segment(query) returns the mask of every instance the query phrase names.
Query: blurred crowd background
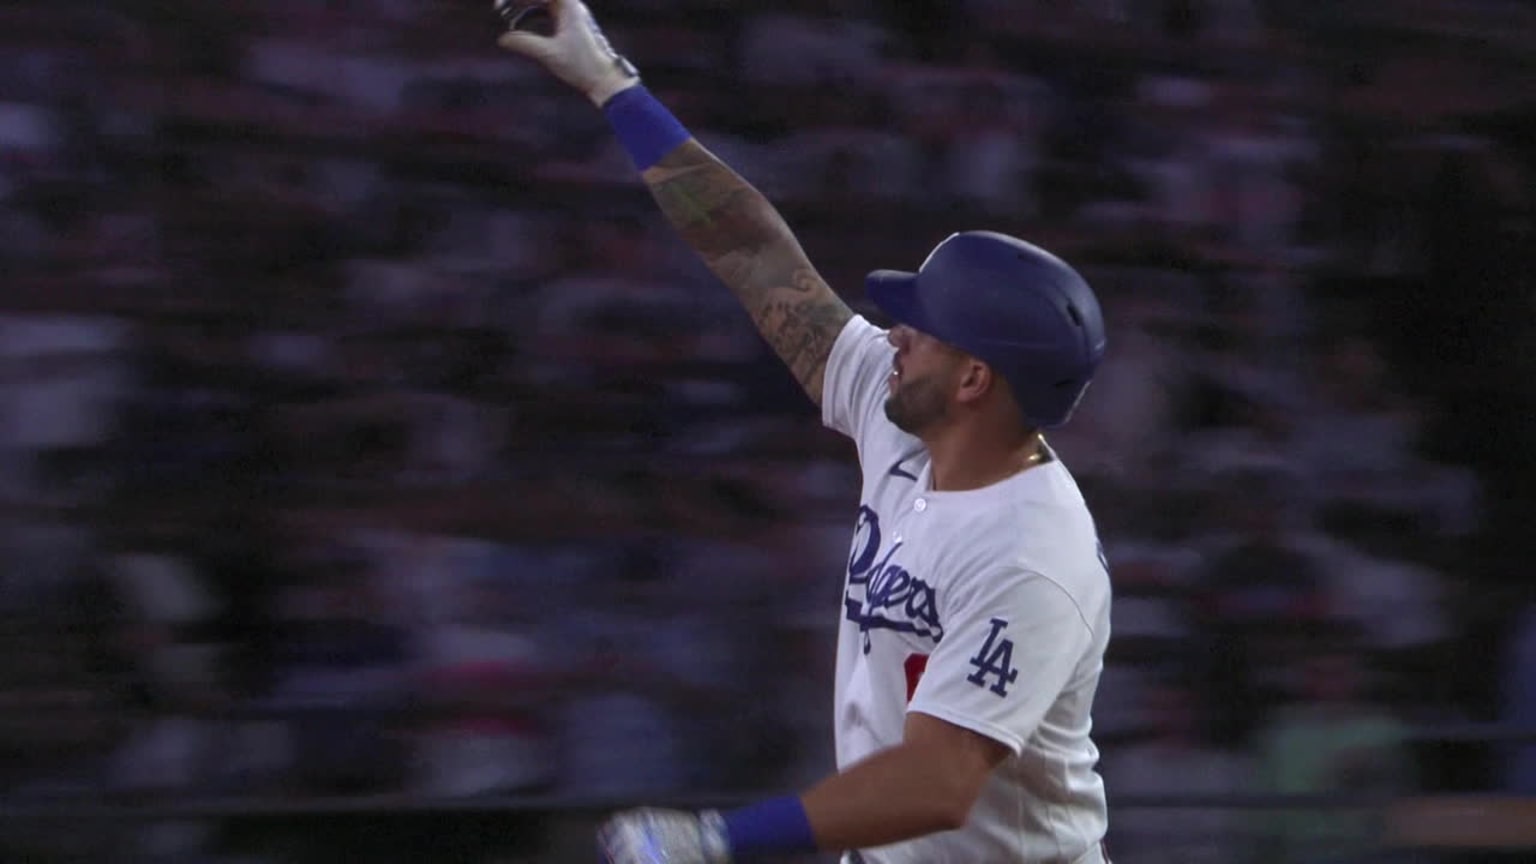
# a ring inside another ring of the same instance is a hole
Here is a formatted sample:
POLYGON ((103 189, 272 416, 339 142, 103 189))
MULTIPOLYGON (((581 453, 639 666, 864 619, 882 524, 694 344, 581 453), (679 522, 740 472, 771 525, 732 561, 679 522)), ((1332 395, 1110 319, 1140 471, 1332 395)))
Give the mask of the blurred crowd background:
MULTIPOLYGON (((23 862, 562 861, 550 811, 790 790, 829 770, 833 631, 859 484, 851 446, 825 429, 733 301, 664 225, 597 113, 530 65, 496 53, 489 0, 8 0, 0 15, 0 857, 23 862), (264 812, 290 820, 241 829, 239 815, 264 812)), ((1353 802, 1472 791, 1536 795, 1536 251, 1536 4, 1514 0, 592 0, 612 39, 699 138, 778 202, 830 283, 861 311, 866 270, 912 267, 950 231, 992 227, 1035 240, 1079 265, 1100 292, 1112 336, 1107 364, 1073 424, 1052 437, 1096 509, 1114 574, 1114 637, 1095 711, 1119 863, 1363 861, 1386 831, 1381 810, 1221 807, 1248 795, 1336 795, 1353 802)))

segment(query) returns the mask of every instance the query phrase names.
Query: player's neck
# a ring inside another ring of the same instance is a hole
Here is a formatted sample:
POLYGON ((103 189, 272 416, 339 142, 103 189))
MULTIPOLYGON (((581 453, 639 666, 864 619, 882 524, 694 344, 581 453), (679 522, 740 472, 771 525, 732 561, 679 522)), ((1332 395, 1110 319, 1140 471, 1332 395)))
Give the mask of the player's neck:
POLYGON ((988 435, 973 427, 956 426, 947 428, 924 440, 931 464, 931 490, 945 492, 974 490, 995 484, 1037 465, 1044 460, 1045 449, 1043 439, 1037 432, 1030 432, 1022 437, 1015 432, 988 435))

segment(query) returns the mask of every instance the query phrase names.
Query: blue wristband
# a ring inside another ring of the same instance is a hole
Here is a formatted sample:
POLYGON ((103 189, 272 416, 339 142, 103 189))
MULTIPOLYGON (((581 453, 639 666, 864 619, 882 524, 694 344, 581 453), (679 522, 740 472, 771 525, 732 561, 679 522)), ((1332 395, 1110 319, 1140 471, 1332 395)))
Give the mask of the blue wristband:
POLYGON ((756 856, 783 855, 816 852, 817 843, 807 815, 799 798, 795 796, 784 796, 763 801, 724 813, 723 818, 732 856, 739 861, 746 861, 756 856))
POLYGON ((669 110, 642 85, 637 85, 617 93, 603 105, 603 111, 614 131, 618 140, 639 170, 643 171, 653 166, 669 153, 690 139, 691 135, 669 110))

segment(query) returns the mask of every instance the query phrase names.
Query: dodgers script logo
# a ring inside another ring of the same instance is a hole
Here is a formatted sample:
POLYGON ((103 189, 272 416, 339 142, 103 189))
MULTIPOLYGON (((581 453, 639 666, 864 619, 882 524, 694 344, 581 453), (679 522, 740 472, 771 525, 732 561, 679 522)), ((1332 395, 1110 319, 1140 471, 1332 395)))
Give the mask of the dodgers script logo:
POLYGON ((848 577, 845 595, 845 617, 859 626, 864 638, 864 653, 870 650, 870 629, 887 629, 932 638, 935 643, 942 639, 943 629, 938 616, 935 589, 893 560, 903 545, 899 540, 883 550, 879 517, 870 507, 861 505, 848 568, 848 577))

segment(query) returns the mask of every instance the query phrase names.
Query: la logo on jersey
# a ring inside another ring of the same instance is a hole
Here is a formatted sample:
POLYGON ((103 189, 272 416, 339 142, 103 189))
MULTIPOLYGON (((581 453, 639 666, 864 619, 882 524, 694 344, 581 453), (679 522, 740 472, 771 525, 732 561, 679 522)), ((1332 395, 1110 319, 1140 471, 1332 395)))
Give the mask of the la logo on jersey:
POLYGON ((943 628, 938 616, 936 590, 924 580, 911 573, 894 560, 903 545, 899 539, 887 549, 883 549, 879 516, 869 506, 861 506, 849 565, 847 587, 845 593, 845 618, 859 626, 864 638, 864 653, 871 651, 870 630, 885 629, 930 638, 936 643, 943 638, 943 628))
POLYGON ((980 687, 986 687, 989 678, 995 676, 997 680, 987 689, 999 696, 1006 696, 1010 685, 1018 678, 1018 671, 1012 667, 1012 656, 1014 644, 1011 639, 998 637, 1007 626, 1006 620, 994 618, 990 620, 990 629, 983 645, 974 657, 970 658, 969 663, 976 670, 966 680, 980 687))

